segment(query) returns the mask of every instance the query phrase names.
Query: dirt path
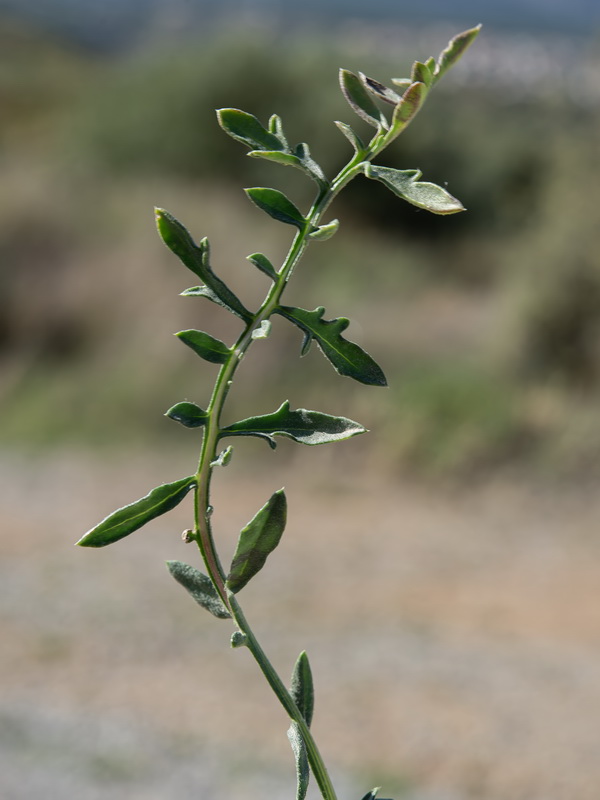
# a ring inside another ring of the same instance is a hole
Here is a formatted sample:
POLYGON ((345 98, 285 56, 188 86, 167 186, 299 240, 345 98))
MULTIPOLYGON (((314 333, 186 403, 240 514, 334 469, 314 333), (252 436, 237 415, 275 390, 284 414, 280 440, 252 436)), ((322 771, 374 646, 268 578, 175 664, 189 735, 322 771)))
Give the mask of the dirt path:
MULTIPOLYGON (((600 493, 538 489, 507 481, 451 492, 368 478, 364 487, 347 469, 343 481, 327 479, 327 457, 318 456, 309 475, 293 464, 286 480, 291 517, 283 542, 260 577, 245 589, 242 600, 275 663, 286 675, 301 648, 309 652, 318 692, 314 731, 341 785, 340 798, 357 799, 374 784, 384 785, 383 797, 431 800, 599 800, 600 778, 600 493)), ((135 499, 157 483, 186 475, 185 462, 174 455, 166 466, 142 456, 113 459, 73 454, 34 460, 15 455, 0 459, 3 501, 0 559, 0 796, 7 800, 137 798, 206 797, 212 800, 293 797, 285 718, 257 677, 246 652, 228 650, 229 626, 201 613, 165 573, 165 559, 195 560, 195 553, 178 538, 189 519, 187 506, 117 545, 97 552, 72 547, 72 542, 113 507, 135 499)), ((245 478, 235 461, 215 487, 215 522, 226 552, 234 546, 238 530, 281 483, 280 462, 245 478), (235 502, 224 493, 235 485, 235 502)))

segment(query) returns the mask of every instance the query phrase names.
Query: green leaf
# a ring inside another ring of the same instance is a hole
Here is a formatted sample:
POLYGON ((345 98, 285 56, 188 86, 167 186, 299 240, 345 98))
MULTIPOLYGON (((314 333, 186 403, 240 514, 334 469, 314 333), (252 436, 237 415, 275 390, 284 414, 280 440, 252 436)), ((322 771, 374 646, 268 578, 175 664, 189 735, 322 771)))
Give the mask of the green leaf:
POLYGON ((413 64, 411 74, 411 80, 413 83, 418 82, 425 84, 426 87, 431 87, 433 80, 433 74, 429 67, 425 64, 416 60, 413 64))
POLYGON ((357 75, 347 70, 341 69, 339 74, 342 93, 353 110, 364 120, 371 125, 378 129, 388 129, 387 121, 374 102, 357 75))
POLYGON ((266 256, 261 253, 255 253, 247 256, 247 259, 256 267, 261 271, 270 277, 273 281, 277 281, 277 274, 272 264, 266 256))
POLYGON ((340 121, 335 121, 335 124, 340 130, 352 145, 356 152, 364 152, 366 149, 365 145, 361 139, 350 126, 340 121))
POLYGON ((481 29, 481 24, 459 34, 452 39, 444 50, 440 55, 433 74, 433 81, 436 82, 457 62, 472 43, 479 33, 481 29))
POLYGON ((264 339, 268 337, 270 333, 272 324, 270 320, 266 319, 261 321, 260 326, 259 326, 253 330, 251 335, 253 340, 260 339, 264 339))
POLYGON ((303 169, 307 175, 317 182, 321 186, 328 186, 329 184, 321 167, 312 157, 310 153, 309 146, 305 143, 301 143, 296 146, 294 153, 299 160, 301 169, 303 169))
POLYGON ((158 231, 163 241, 170 250, 178 256, 184 265, 204 281, 207 291, 203 292, 188 290, 183 294, 204 295, 221 305, 247 322, 253 317, 241 302, 222 280, 215 275, 210 265, 210 248, 207 238, 202 239, 197 246, 186 228, 168 212, 156 207, 155 212, 158 231))
POLYGON ((308 789, 310 774, 308 755, 306 745, 300 729, 296 722, 292 721, 290 727, 287 732, 287 735, 291 745, 295 760, 297 780, 296 800, 305 800, 308 789))
POLYGON ((273 494, 269 500, 257 513, 254 517, 241 531, 226 583, 227 587, 234 593, 239 592, 263 567, 268 556, 278 545, 286 525, 287 504, 284 490, 282 489, 273 494))
POLYGON ((331 238, 336 233, 339 228, 339 219, 334 219, 330 223, 319 226, 316 230, 309 234, 309 238, 319 241, 325 241, 331 238))
POLYGON ((314 708, 314 691, 312 673, 307 655, 304 650, 299 656, 293 669, 291 684, 291 694, 293 699, 309 727, 310 727, 312 720, 314 708))
POLYGON ((297 442, 309 445, 315 445, 338 441, 366 432, 366 428, 355 422, 343 417, 337 417, 314 411, 304 409, 290 410, 289 401, 285 401, 275 413, 253 417, 240 421, 221 430, 220 436, 250 435, 255 436, 270 437, 279 435, 287 437, 297 442))
POLYGON ((376 787, 371 791, 366 794, 362 799, 363 800, 375 800, 378 793, 380 789, 380 787, 376 787))
POLYGON ((267 131, 255 116, 235 108, 224 108, 217 110, 218 122, 225 132, 238 141, 246 145, 252 150, 275 151, 286 150, 286 143, 275 133, 267 131))
POLYGON ((367 76, 363 73, 359 71, 359 76, 365 88, 378 99, 382 101, 395 106, 402 98, 393 90, 376 80, 367 76))
POLYGON ((221 451, 215 460, 211 462, 210 467, 220 466, 228 466, 231 461, 233 453, 233 446, 229 446, 222 451, 221 451))
POLYGON ((226 362, 232 351, 221 341, 204 332, 197 330, 185 330, 174 334, 198 355, 207 361, 214 363, 222 364, 226 362))
POLYGON ((167 512, 179 504, 190 490, 196 485, 196 478, 192 476, 174 482, 157 487, 144 497, 112 513, 84 535, 76 544, 87 547, 103 547, 121 539, 142 527, 151 520, 167 512))
POLYGON ((293 166, 302 169, 303 167, 301 160, 295 155, 290 153, 279 151, 253 150, 246 155, 255 158, 259 158, 271 161, 286 166, 293 166))
POLYGON ((197 603, 219 619, 227 619, 231 616, 209 577, 190 565, 177 561, 167 561, 167 566, 171 574, 178 583, 182 585, 197 603))
POLYGON ((283 130, 282 120, 278 115, 274 114, 269 118, 269 124, 268 128, 270 133, 276 136, 285 148, 285 149, 289 149, 286 137, 283 130))
POLYGON ((411 86, 412 82, 410 79, 400 78, 392 78, 391 81, 394 85, 399 87, 403 93, 409 87, 411 86))
POLYGON ((399 103, 394 110, 391 128, 391 138, 395 138, 408 124, 414 117, 419 110, 427 94, 427 88, 425 84, 421 82, 415 82, 410 85, 404 93, 399 103))
POLYGON ((165 416, 178 422, 188 428, 195 428, 204 426, 207 422, 209 418, 208 413, 194 403, 185 401, 178 403, 165 412, 165 416))
POLYGON ((245 189, 246 193, 252 202, 268 214, 273 218, 281 222, 297 226, 301 231, 306 227, 307 222, 301 213, 293 203, 281 192, 272 188, 258 187, 245 189))
POLYGON ((275 311, 291 321, 305 332, 305 340, 302 351, 303 355, 307 352, 313 337, 320 348, 339 374, 347 376, 367 385, 387 386, 386 378, 378 364, 358 345, 342 337, 342 332, 349 326, 349 320, 343 317, 331 320, 322 320, 325 308, 319 307, 312 311, 294 307, 280 306, 275 311))
POLYGON ((380 181, 390 190, 405 200, 414 205, 434 213, 443 215, 455 213, 465 210, 462 204, 444 189, 436 184, 417 181, 421 174, 420 170, 398 170, 390 168, 376 166, 365 162, 363 169, 366 177, 380 181))
POLYGON ((237 630, 231 635, 230 644, 231 648, 236 649, 241 647, 248 646, 248 642, 247 635, 241 631, 237 630))

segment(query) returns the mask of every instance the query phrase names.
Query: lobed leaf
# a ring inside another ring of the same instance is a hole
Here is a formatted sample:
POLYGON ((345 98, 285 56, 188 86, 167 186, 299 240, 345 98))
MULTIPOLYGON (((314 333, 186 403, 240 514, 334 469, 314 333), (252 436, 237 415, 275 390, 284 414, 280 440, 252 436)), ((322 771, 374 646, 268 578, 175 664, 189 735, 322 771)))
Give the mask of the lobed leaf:
POLYGON ((246 193, 252 202, 274 219, 287 224, 296 225, 301 231, 306 227, 307 221, 297 208, 283 193, 276 189, 260 187, 244 189, 246 193))
POLYGON ((167 512, 179 504, 187 494, 196 484, 196 478, 192 476, 157 487, 144 497, 112 513, 84 535, 76 544, 86 547, 103 547, 125 537, 143 526, 151 520, 167 512))
POLYGON ((350 377, 367 385, 386 386, 387 382, 384 373, 374 359, 358 345, 342 337, 342 332, 349 326, 349 320, 343 317, 331 320, 322 320, 325 308, 319 307, 312 311, 294 307, 280 306, 275 311, 301 328, 306 335, 302 350, 302 356, 308 351, 313 337, 324 354, 339 374, 350 377))
POLYGON ((372 99, 370 95, 357 75, 347 70, 341 69, 339 74, 342 93, 353 110, 364 120, 371 125, 378 129, 388 129, 387 121, 372 99))
POLYGON ((433 82, 437 82, 461 57, 478 35, 481 29, 481 24, 459 34, 449 41, 448 45, 442 52, 439 57, 433 73, 433 82))
POLYGON ((226 344, 206 333, 198 330, 185 330, 174 334, 198 355, 207 361, 214 363, 222 364, 226 362, 231 353, 230 349, 226 344))
POLYGON ((257 513, 254 517, 241 531, 226 582, 227 587, 234 593, 240 591, 263 567, 269 554, 277 547, 285 528, 287 511, 287 503, 284 490, 282 489, 273 494, 269 500, 257 513))
POLYGON ((186 401, 175 404, 164 415, 188 428, 195 428, 204 426, 207 422, 209 418, 208 413, 194 403, 186 401))
POLYGON ((210 578, 192 566, 178 561, 167 561, 167 566, 171 574, 178 583, 183 586, 186 590, 197 603, 219 619, 227 619, 232 617, 224 604, 210 578))
POLYGON ((221 305, 245 321, 249 321, 253 317, 236 296, 222 280, 215 275, 210 265, 210 248, 207 238, 203 238, 197 246, 185 227, 174 217, 164 209, 156 208, 155 213, 158 232, 166 246, 179 257, 183 264, 204 281, 207 287, 198 287, 198 291, 188 290, 182 294, 189 295, 193 294, 205 296, 221 305), (204 292, 199 290, 206 288, 204 292))
POLYGON ((220 433, 221 437, 227 436, 248 435, 269 438, 279 435, 287 437, 297 442, 312 446, 342 440, 366 432, 365 428, 359 424, 346 418, 333 416, 319 412, 304 409, 290 410, 289 401, 285 401, 278 410, 270 414, 248 418, 222 429, 220 433))
POLYGON ((465 210, 462 204, 442 187, 432 183, 417 181, 421 174, 420 170, 400 170, 384 167, 375 166, 365 162, 363 169, 366 177, 378 180, 394 193, 410 203, 433 213, 445 215, 459 212, 465 210))
POLYGON ((225 108, 217 110, 218 121, 223 130, 233 138, 248 146, 251 150, 274 151, 282 151, 287 149, 287 144, 276 132, 266 130, 255 116, 235 108, 225 108))
POLYGON ((251 262, 254 266, 267 275, 273 280, 277 280, 277 272, 268 258, 261 253, 255 253, 247 256, 247 260, 251 262))

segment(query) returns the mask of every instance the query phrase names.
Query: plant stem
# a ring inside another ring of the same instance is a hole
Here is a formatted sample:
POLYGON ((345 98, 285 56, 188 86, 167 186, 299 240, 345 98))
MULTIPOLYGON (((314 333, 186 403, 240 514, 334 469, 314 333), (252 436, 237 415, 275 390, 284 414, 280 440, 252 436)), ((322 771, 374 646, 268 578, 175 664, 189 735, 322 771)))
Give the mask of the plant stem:
POLYGON ((360 165, 375 154, 375 137, 368 151, 358 152, 329 185, 322 187, 307 216, 307 223, 295 236, 285 260, 260 308, 248 323, 231 349, 231 354, 219 371, 207 410, 208 420, 203 429, 203 438, 197 473, 197 487, 195 495, 195 536, 209 575, 224 604, 230 611, 240 630, 246 637, 246 643, 269 684, 291 719, 298 724, 304 740, 310 765, 324 800, 336 800, 335 791, 322 758, 308 726, 290 694, 256 639, 235 597, 226 587, 226 577, 216 550, 210 522, 210 484, 220 433, 220 418, 235 373, 252 341, 252 332, 276 310, 288 280, 309 243, 309 232, 318 225, 324 212, 341 189, 361 171, 360 165))

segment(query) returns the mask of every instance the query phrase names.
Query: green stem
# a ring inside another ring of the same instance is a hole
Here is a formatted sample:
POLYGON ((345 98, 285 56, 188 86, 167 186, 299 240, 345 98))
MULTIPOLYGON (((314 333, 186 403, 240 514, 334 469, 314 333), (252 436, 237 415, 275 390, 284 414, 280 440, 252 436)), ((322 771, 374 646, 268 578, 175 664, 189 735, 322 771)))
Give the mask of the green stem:
POLYGON ((208 510, 210 506, 210 484, 220 433, 220 418, 235 372, 253 340, 251 333, 270 317, 279 305, 280 298, 291 275, 309 242, 309 232, 318 224, 327 208, 341 189, 361 171, 361 164, 375 155, 379 141, 376 136, 367 151, 358 152, 329 185, 321 189, 306 218, 308 223, 295 236, 287 256, 259 310, 248 323, 231 349, 231 354, 219 371, 207 411, 208 419, 203 431, 202 445, 196 477, 197 483, 195 506, 195 536, 207 570, 222 600, 246 637, 246 643, 269 684, 291 719, 297 723, 304 739, 310 766, 325 800, 336 800, 336 795, 324 763, 310 730, 290 694, 263 651, 246 620, 235 597, 226 587, 226 576, 219 559, 214 542, 208 510))

